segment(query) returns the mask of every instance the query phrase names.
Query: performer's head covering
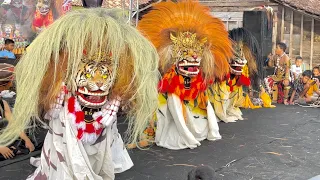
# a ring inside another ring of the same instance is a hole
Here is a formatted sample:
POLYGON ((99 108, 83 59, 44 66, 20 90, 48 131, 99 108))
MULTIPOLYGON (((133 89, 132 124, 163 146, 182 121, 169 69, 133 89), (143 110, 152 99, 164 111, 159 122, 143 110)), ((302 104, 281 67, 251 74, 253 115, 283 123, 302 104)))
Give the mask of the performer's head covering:
POLYGON ((115 97, 121 97, 123 105, 129 106, 130 111, 128 114, 131 140, 135 140, 145 128, 148 121, 152 116, 157 107, 157 84, 159 79, 158 66, 158 56, 156 50, 149 41, 145 38, 134 28, 126 24, 126 19, 122 19, 123 11, 100 9, 83 9, 70 12, 56 21, 47 29, 42 32, 33 42, 16 67, 15 71, 16 75, 17 93, 16 103, 14 109, 14 119, 0 136, 0 145, 8 144, 18 137, 19 133, 25 129, 33 118, 40 118, 39 113, 43 110, 47 112, 55 101, 61 89, 62 81, 66 84, 68 90, 72 96, 79 96, 79 86, 88 74, 81 74, 84 68, 90 68, 91 64, 103 63, 105 68, 102 73, 107 73, 101 77, 108 80, 103 82, 103 92, 109 100, 115 97))
POLYGON ((265 78, 265 71, 263 67, 263 63, 260 46, 257 40, 251 32, 243 28, 237 28, 229 31, 229 37, 233 40, 235 48, 234 47, 236 56, 239 56, 239 58, 243 58, 247 61, 248 71, 249 69, 249 74, 251 81, 252 86, 253 84, 254 89, 259 89, 259 85, 261 82, 261 80, 265 78))
POLYGON ((206 79, 223 79, 229 72, 229 67, 228 60, 232 54, 231 42, 228 37, 228 34, 222 21, 217 18, 212 17, 208 8, 195 1, 187 0, 183 0, 183 1, 176 3, 170 1, 166 2, 156 3, 150 12, 144 15, 138 24, 138 28, 154 45, 157 49, 160 57, 160 69, 161 73, 166 73, 171 68, 173 64, 177 64, 178 68, 182 64, 190 63, 189 61, 185 61, 190 52, 195 53, 199 57, 197 61, 201 60, 200 67, 203 74, 206 79))

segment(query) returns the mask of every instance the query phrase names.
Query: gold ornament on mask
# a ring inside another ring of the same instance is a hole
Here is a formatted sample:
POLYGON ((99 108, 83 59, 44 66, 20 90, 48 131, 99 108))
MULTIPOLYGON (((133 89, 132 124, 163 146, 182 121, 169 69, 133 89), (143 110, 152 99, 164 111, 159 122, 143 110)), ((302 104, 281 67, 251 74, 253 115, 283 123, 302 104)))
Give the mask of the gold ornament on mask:
POLYGON ((170 38, 173 43, 173 57, 177 57, 181 51, 181 50, 186 49, 191 49, 199 53, 200 54, 203 52, 205 43, 207 42, 207 38, 203 38, 199 40, 197 39, 197 35, 196 33, 192 33, 187 31, 188 32, 179 32, 177 36, 174 36, 171 32, 170 34, 170 38))
POLYGON ((235 56, 241 58, 245 57, 244 56, 243 49, 243 42, 242 41, 238 42, 235 46, 235 56))
POLYGON ((104 51, 100 51, 102 52, 97 52, 92 55, 85 55, 82 61, 86 63, 90 61, 101 62, 111 62, 112 58, 112 54, 108 52, 104 51))

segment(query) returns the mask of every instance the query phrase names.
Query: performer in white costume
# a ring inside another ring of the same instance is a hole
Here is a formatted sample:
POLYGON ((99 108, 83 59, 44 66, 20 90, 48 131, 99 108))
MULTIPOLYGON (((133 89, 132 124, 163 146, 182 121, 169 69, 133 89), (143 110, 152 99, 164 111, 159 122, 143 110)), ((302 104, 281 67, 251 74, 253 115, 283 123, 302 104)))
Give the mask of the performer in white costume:
POLYGON ((121 19, 123 12, 116 10, 94 9, 85 9, 69 13, 58 20, 51 26, 40 34, 29 47, 27 52, 16 67, 17 91, 17 97, 14 112, 15 121, 9 125, 7 129, 0 136, 0 144, 8 144, 17 137, 22 130, 29 125, 31 118, 39 118, 39 113, 44 111, 49 122, 49 131, 45 140, 40 160, 32 158, 31 163, 39 167, 27 179, 61 179, 66 180, 70 179, 85 180, 113 180, 116 174, 127 170, 133 166, 132 162, 117 129, 117 113, 121 104, 127 106, 129 125, 129 140, 133 142, 141 135, 157 108, 158 60, 156 49, 136 30, 125 23, 125 19, 121 19))
POLYGON ((201 145, 201 141, 205 139, 214 141, 220 139, 219 129, 214 111, 209 101, 206 93, 207 85, 217 79, 223 78, 229 71, 228 59, 232 53, 231 43, 228 38, 228 34, 222 22, 218 19, 211 16, 208 8, 201 5, 197 2, 191 1, 183 1, 176 3, 170 1, 159 3, 153 6, 151 11, 143 16, 138 25, 138 29, 154 44, 158 51, 160 58, 160 71, 163 77, 159 85, 159 109, 156 113, 155 120, 150 122, 150 127, 146 129, 145 135, 139 145, 144 146, 149 144, 154 140, 158 146, 173 149, 195 148, 201 145))

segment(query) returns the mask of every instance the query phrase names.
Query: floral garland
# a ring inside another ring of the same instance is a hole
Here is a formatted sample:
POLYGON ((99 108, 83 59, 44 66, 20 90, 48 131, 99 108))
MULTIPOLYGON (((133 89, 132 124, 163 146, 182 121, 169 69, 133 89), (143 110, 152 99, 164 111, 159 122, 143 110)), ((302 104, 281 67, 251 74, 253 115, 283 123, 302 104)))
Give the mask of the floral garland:
POLYGON ((244 86, 250 86, 251 82, 249 75, 249 70, 247 65, 246 64, 243 68, 242 73, 241 75, 237 75, 233 78, 232 79, 229 73, 226 77, 226 80, 227 84, 230 88, 230 91, 233 92, 234 90, 234 86, 239 86, 237 87, 244 86))
MULTIPOLYGON (((93 144, 97 139, 102 132, 104 127, 110 126, 117 118, 117 113, 119 109, 121 99, 118 97, 112 100, 107 102, 105 106, 103 106, 102 111, 95 112, 92 116, 94 121, 88 122, 85 121, 85 113, 81 110, 81 106, 74 96, 72 96, 67 100, 68 116, 69 118, 73 123, 77 129, 77 138, 82 141, 88 143, 93 144)), ((69 92, 64 82, 63 81, 59 95, 56 98, 56 100, 52 106, 50 111, 46 115, 46 119, 54 119, 58 118, 60 110, 62 109, 65 100, 65 96, 69 94, 69 92)))
POLYGON ((193 100, 197 98, 199 93, 201 92, 205 92, 207 87, 207 86, 201 74, 202 74, 200 70, 199 74, 195 77, 191 78, 190 85, 190 89, 186 89, 184 83, 184 77, 176 73, 175 66, 173 66, 169 72, 165 74, 163 78, 159 83, 159 92, 162 93, 170 93, 175 94, 180 97, 181 101, 186 100, 188 101, 193 100))
POLYGON ((104 128, 110 126, 116 119, 117 114, 120 104, 120 100, 118 99, 112 100, 114 101, 109 101, 106 106, 104 106, 102 111, 94 112, 92 116, 94 121, 88 122, 85 121, 85 114, 81 109, 81 107, 79 103, 74 96, 73 96, 68 99, 68 116, 71 120, 77 129, 77 138, 82 141, 87 143, 92 144, 95 142, 102 132, 104 128))
POLYGON ((242 71, 243 71, 237 82, 238 87, 239 86, 243 86, 241 85, 246 86, 250 86, 251 83, 249 75, 249 69, 247 65, 244 66, 242 71))

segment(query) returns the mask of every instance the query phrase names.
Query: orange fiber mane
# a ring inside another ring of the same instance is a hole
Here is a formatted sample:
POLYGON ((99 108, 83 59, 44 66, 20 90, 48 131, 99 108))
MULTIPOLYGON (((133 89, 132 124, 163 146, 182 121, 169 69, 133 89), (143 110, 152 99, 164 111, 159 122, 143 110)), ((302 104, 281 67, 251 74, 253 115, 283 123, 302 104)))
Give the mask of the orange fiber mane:
MULTIPOLYGON (((162 2, 153 6, 151 11, 143 16, 141 21, 139 21, 138 28, 142 34, 150 40, 158 50, 158 52, 164 48, 170 46, 172 43, 170 39, 170 33, 184 32, 188 31, 193 33, 197 33, 197 38, 207 38, 207 47, 213 56, 214 63, 203 64, 203 67, 213 66, 205 69, 213 71, 215 73, 210 73, 203 71, 204 74, 212 74, 214 77, 205 77, 212 79, 223 79, 229 72, 229 65, 228 61, 232 55, 232 45, 228 35, 228 33, 222 21, 210 15, 209 8, 202 5, 198 1, 182 0, 181 2, 175 3, 170 1, 168 2, 162 2)), ((163 59, 159 60, 163 62, 163 59)))

